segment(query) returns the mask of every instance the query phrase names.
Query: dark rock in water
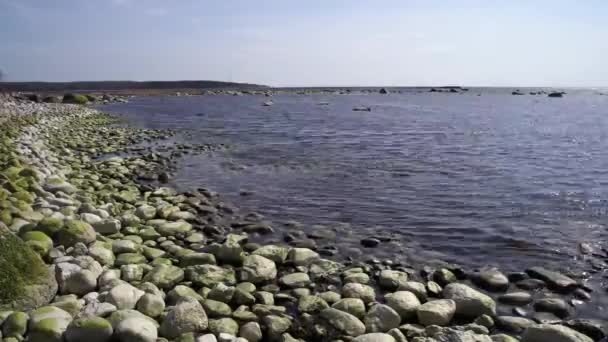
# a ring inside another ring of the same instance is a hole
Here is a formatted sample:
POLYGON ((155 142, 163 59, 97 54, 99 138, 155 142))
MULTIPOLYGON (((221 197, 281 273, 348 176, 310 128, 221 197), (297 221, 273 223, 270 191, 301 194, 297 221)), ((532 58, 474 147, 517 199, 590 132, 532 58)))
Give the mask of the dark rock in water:
POLYGON ((523 93, 518 90, 514 91, 513 90, 512 95, 524 95, 523 93))
POLYGON ((520 281, 528 278, 527 274, 523 272, 515 272, 507 274, 507 277, 510 282, 518 282, 520 281))
POLYGON ((364 247, 371 248, 378 246, 380 244, 380 240, 376 238, 365 238, 360 241, 360 242, 364 247))
POLYGON ((334 256, 338 253, 338 249, 334 246, 324 246, 317 252, 320 254, 326 256, 334 256))
POLYGON ((442 293, 442 288, 440 285, 433 281, 430 281, 426 283, 427 291, 431 296, 437 297, 441 295, 442 293))
POLYGON ((564 93, 562 92, 553 92, 548 94, 548 97, 555 98, 559 98, 563 97, 564 93))
POLYGON ((63 96, 63 103, 76 104, 86 104, 88 101, 87 97, 83 95, 68 93, 63 96))
POLYGON ((433 280, 439 284, 439 285, 444 286, 448 284, 456 282, 458 280, 456 276, 449 270, 445 268, 443 268, 433 272, 432 277, 433 280))
POLYGON ((162 183, 168 183, 170 179, 170 177, 168 173, 167 172, 163 172, 158 175, 158 181, 162 183))
POLYGON ((595 320, 591 319, 575 319, 564 322, 564 325, 588 336, 594 339, 594 341, 599 341, 607 337, 608 337, 608 321, 595 320))
POLYGON ((310 239, 297 239, 290 242, 289 241, 289 245, 298 248, 306 248, 314 250, 318 249, 317 248, 317 244, 314 240, 310 239))
POLYGON ((498 298, 499 302, 512 305, 526 305, 532 302, 532 297, 529 293, 521 291, 517 292, 513 292, 509 293, 503 295, 498 298))
POLYGON ((560 273, 552 271, 547 270, 541 267, 533 267, 526 271, 531 277, 543 280, 551 287, 559 291, 568 292, 575 289, 579 286, 576 281, 560 273))
POLYGON ((428 91, 431 92, 439 92, 436 90, 438 89, 432 88, 428 91))
POLYGON ((48 103, 61 103, 61 98, 56 96, 48 96, 43 99, 43 102, 48 103))
POLYGON ((359 107, 355 107, 354 106, 353 111, 364 111, 371 112, 371 107, 360 106, 359 107))
POLYGON ((389 94, 389 93, 385 88, 381 88, 379 91, 380 94, 389 94))
POLYGON ((573 294, 576 298, 583 300, 590 300, 591 298, 590 294, 585 291, 582 289, 578 289, 574 291, 573 294))
POLYGON ((536 312, 532 317, 533 320, 540 324, 556 324, 561 322, 562 320, 553 314, 548 312, 536 312))
POLYGON ((525 309, 518 307, 514 308, 513 308, 512 312, 519 316, 523 317, 527 317, 528 316, 528 312, 525 309))
POLYGON ((38 103, 42 102, 42 99, 40 95, 38 94, 29 94, 28 96, 27 94, 27 99, 34 102, 38 103))
POLYGON ((546 286, 545 282, 539 279, 526 279, 516 283, 516 286, 522 289, 527 290, 535 290, 544 288, 546 286))
POLYGON ((570 308, 564 300, 560 298, 543 298, 534 303, 534 309, 538 312, 548 312, 552 313, 561 318, 567 317, 572 313, 570 308))

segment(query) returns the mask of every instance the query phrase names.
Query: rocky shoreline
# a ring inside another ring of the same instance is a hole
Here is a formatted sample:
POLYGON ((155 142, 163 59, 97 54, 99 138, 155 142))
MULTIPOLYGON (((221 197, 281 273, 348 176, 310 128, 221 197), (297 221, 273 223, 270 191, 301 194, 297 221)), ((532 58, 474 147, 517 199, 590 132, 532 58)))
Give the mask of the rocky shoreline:
MULTIPOLYGON (((0 295, 0 336, 3 341, 207 341, 279 341, 436 342, 459 341, 496 342, 601 341, 607 337, 606 321, 577 318, 576 306, 592 300, 595 294, 579 280, 541 267, 533 267, 522 272, 505 274, 494 268, 470 271, 453 266, 435 268, 386 262, 333 261, 317 250, 294 245, 290 239, 283 244, 259 244, 251 242, 258 235, 277 233, 255 216, 242 214, 206 188, 184 193, 157 184, 171 166, 171 158, 138 150, 135 146, 169 138, 173 132, 137 129, 115 124, 116 120, 95 110, 75 105, 23 102, 9 98, 0 98, 0 295)), ((204 151, 207 147, 178 147, 170 155, 204 151)))

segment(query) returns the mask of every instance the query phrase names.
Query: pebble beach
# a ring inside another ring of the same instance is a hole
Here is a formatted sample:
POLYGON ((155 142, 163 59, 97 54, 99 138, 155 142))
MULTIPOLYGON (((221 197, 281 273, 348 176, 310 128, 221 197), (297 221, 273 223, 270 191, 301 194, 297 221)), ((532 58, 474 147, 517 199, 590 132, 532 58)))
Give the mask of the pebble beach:
POLYGON ((82 105, 38 103, 0 95, 0 303, 0 338, 5 342, 25 341, 152 342, 156 341, 237 342, 277 341, 434 342, 462 341, 473 342, 579 342, 604 341, 608 335, 608 321, 578 316, 576 306, 606 295, 592 290, 578 277, 535 265, 517 272, 505 272, 493 267, 471 270, 450 264, 438 265, 406 264, 387 261, 338 260, 291 240, 278 244, 255 243, 257 236, 282 233, 256 216, 241 214, 237 206, 224 202, 221 196, 203 187, 182 193, 164 184, 169 170, 175 167, 174 157, 184 153, 203 153, 217 147, 173 145, 163 155, 140 149, 147 144, 170 140, 174 131, 131 128, 114 117, 82 105))

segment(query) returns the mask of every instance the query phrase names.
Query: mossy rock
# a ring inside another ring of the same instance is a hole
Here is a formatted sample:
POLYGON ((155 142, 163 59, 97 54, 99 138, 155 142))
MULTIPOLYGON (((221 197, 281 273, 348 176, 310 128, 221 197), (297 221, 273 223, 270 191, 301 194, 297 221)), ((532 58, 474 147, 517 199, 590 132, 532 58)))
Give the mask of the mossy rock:
POLYGON ((77 94, 76 94, 69 93, 64 95, 63 99, 63 103, 76 104, 78 104, 83 105, 88 103, 88 100, 86 96, 77 94))
POLYGON ((125 265, 134 264, 142 264, 147 263, 147 259, 142 254, 136 253, 122 253, 124 254, 119 254, 116 258, 114 265, 118 267, 125 265))
POLYGON ((12 217, 11 211, 7 209, 5 209, 0 211, 0 222, 4 223, 5 225, 10 226, 12 223, 13 218, 12 217))
POLYGON ((2 332, 5 337, 15 337, 19 338, 24 336, 27 330, 27 326, 29 317, 26 313, 22 312, 15 312, 8 316, 2 325, 2 332))
POLYGON ((58 243, 59 245, 63 245, 65 248, 70 247, 79 242, 81 242, 87 245, 95 241, 96 239, 96 233, 92 226, 85 222, 80 220, 67 220, 65 223, 65 227, 56 234, 58 243))
POLYGON ((47 217, 38 222, 36 229, 43 232, 48 236, 52 237, 63 228, 65 222, 61 219, 52 217, 47 217))
POLYGON ((71 342, 74 341, 103 342, 109 341, 113 332, 112 324, 106 319, 99 317, 83 317, 75 320, 69 325, 65 334, 66 340, 71 342))
POLYGON ((11 309, 22 310, 29 310, 47 304, 55 295, 57 291, 57 284, 54 275, 44 263, 38 254, 33 250, 23 241, 11 233, 5 225, 0 223, 0 310, 7 310, 11 309))
POLYGON ((44 233, 40 231, 30 231, 23 234, 22 238, 30 248, 31 248, 41 256, 46 256, 53 247, 53 240, 44 233))
POLYGON ((63 334, 67 328, 68 323, 66 320, 54 318, 46 318, 32 325, 28 332, 28 342, 63 342, 63 334))
POLYGON ((34 202, 34 198, 32 194, 30 192, 24 191, 18 191, 18 192, 12 194, 13 197, 19 200, 21 200, 30 204, 34 202))

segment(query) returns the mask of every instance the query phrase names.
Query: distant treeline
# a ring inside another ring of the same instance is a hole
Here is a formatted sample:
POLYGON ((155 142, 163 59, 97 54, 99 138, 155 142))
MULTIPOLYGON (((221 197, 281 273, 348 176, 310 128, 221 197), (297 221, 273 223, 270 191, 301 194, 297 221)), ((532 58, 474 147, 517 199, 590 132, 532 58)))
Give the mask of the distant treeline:
POLYGON ((110 91, 133 90, 142 90, 146 89, 155 90, 180 89, 201 89, 232 88, 245 89, 264 88, 265 86, 253 84, 215 81, 147 81, 143 82, 129 81, 88 81, 84 82, 0 82, 0 91, 17 92, 17 91, 26 92, 48 92, 71 91, 110 91))

